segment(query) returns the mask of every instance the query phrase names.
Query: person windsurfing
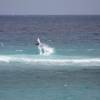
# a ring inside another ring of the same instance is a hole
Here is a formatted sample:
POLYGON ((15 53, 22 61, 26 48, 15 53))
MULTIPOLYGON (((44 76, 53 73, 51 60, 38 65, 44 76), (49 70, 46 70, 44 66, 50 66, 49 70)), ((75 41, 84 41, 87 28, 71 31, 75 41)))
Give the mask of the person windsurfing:
POLYGON ((38 46, 38 48, 41 56, 42 55, 49 55, 53 53, 54 51, 54 49, 45 44, 41 42, 39 36, 37 39, 37 43, 34 45, 38 46))

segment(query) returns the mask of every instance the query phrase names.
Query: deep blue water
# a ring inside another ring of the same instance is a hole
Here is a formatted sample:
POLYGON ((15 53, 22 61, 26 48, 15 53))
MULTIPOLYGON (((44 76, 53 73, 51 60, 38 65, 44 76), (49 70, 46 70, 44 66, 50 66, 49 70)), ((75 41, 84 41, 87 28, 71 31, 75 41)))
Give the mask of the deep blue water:
POLYGON ((36 16, 0 16, 0 100, 85 100, 99 100, 100 98, 99 94, 100 92, 100 51, 100 16, 86 16, 88 15, 82 16, 40 16, 34 15, 36 16), (53 48, 55 52, 51 55, 47 56, 40 55, 37 47, 35 46, 36 40, 39 37, 42 42, 45 43, 53 48))

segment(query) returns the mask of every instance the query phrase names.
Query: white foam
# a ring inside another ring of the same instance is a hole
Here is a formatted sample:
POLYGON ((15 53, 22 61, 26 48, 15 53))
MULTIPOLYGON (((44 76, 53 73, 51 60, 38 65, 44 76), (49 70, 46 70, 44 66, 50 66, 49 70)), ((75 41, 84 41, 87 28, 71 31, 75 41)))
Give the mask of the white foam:
POLYGON ((23 52, 25 50, 18 49, 20 50, 15 50, 18 52, 23 52))
POLYGON ((60 58, 46 58, 48 57, 44 58, 46 57, 42 58, 42 57, 39 58, 35 56, 36 57, 32 56, 0 56, 0 62, 5 63, 15 63, 16 62, 25 64, 29 64, 36 65, 34 64, 39 65, 37 64, 52 66, 50 65, 63 66, 61 65, 68 66, 66 65, 71 66, 76 66, 74 65, 81 66, 89 66, 87 67, 92 66, 100 66, 100 58, 68 58, 68 57, 63 59, 63 58, 58 57, 60 58))
POLYGON ((38 44, 39 43, 38 47, 40 55, 45 55, 46 56, 50 55, 54 53, 54 48, 53 48, 46 44, 41 42, 39 38, 37 40, 38 44))

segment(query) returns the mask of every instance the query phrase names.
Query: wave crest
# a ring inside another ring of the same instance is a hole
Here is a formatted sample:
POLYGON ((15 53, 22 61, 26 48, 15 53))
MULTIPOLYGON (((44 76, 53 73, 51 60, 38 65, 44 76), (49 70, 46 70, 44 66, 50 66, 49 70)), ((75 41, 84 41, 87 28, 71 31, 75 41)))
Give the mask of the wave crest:
POLYGON ((48 57, 44 58, 46 57, 43 58, 38 56, 39 57, 33 56, 0 56, 0 63, 10 63, 8 64, 13 63, 21 63, 26 64, 37 65, 42 64, 40 65, 45 65, 52 66, 53 65, 60 66, 64 65, 62 66, 76 66, 74 65, 81 66, 89 66, 87 67, 92 66, 100 66, 100 58, 84 58, 86 57, 82 58, 78 58, 80 57, 76 58, 74 57, 70 58, 66 57, 66 58, 61 57, 61 58, 57 56, 57 59, 56 57, 52 58, 46 58, 48 57))

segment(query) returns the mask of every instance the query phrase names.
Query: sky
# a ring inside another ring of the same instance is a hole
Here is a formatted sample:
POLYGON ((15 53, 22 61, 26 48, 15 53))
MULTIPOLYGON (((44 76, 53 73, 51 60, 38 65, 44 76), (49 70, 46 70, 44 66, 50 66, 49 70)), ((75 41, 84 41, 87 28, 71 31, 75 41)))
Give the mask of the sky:
POLYGON ((42 15, 82 15, 80 14, 85 15, 83 14, 88 15, 86 14, 91 15, 100 15, 100 0, 0 0, 0 15, 39 15, 37 14, 42 15))

